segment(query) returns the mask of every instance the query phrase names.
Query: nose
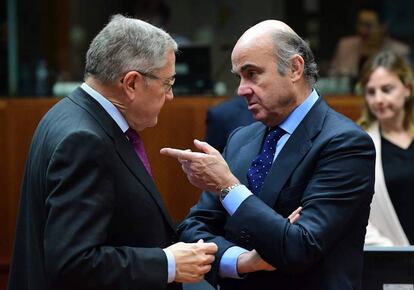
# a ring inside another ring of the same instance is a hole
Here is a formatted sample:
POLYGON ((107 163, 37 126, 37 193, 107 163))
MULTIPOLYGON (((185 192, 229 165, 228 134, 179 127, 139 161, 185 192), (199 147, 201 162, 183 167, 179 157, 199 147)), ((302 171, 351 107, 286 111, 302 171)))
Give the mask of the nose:
POLYGON ((252 91, 251 87, 246 85, 241 82, 238 88, 237 93, 239 96, 243 96, 246 97, 253 94, 253 89, 252 91))
POLYGON ((377 103, 382 103, 384 100, 384 95, 380 90, 376 90, 374 94, 374 101, 377 103))

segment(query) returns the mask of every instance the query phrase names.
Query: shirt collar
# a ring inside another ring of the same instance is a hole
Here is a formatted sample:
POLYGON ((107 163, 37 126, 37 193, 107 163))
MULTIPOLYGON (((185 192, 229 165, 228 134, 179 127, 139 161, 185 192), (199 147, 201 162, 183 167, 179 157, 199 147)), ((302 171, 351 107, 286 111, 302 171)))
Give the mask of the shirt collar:
POLYGON ((129 126, 125 119, 122 115, 121 113, 111 102, 98 92, 85 83, 84 82, 81 86, 82 89, 98 102, 111 117, 117 124, 124 133, 128 130, 129 126))
POLYGON ((318 100, 319 96, 315 89, 312 89, 312 91, 310 95, 306 98, 304 102, 294 109, 283 122, 279 124, 279 127, 286 131, 287 133, 291 135, 304 118, 316 102, 318 100))

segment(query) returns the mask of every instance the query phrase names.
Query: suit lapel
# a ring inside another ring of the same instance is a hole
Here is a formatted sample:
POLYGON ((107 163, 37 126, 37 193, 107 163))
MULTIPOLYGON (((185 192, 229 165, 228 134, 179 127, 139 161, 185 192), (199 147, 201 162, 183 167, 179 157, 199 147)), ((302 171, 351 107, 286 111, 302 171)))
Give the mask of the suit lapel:
POLYGON ((324 100, 320 97, 306 116, 292 134, 274 162, 262 188, 258 195, 263 201, 271 207, 273 207, 277 201, 280 192, 287 181, 295 169, 307 153, 312 148, 312 140, 321 130, 326 114, 328 107, 324 100))
POLYGON ((140 183, 145 187, 160 209, 164 216, 167 221, 174 230, 175 228, 166 208, 165 207, 159 192, 152 178, 148 173, 145 167, 137 155, 132 146, 123 133, 122 135, 114 139, 116 148, 117 151, 123 161, 140 183))
POLYGON ((114 142, 116 150, 123 161, 140 183, 147 189, 147 193, 150 194, 162 213, 169 225, 175 230, 174 225, 165 207, 161 197, 152 178, 150 177, 143 164, 135 152, 132 146, 127 139, 125 135, 119 127, 106 111, 101 107, 99 103, 91 97, 84 91, 79 88, 68 97, 73 101, 86 110, 92 115, 111 138, 114 142))
POLYGON ((273 164, 262 188, 258 195, 265 203, 272 207, 273 207, 276 202, 280 192, 286 182, 298 164, 302 159, 304 155, 308 152, 312 145, 312 143, 308 136, 306 131, 303 126, 299 125, 289 139, 278 156, 273 164))
POLYGON ((251 138, 244 143, 240 149, 234 161, 229 162, 230 169, 233 173, 239 180, 244 185, 248 186, 247 173, 250 166, 254 158, 258 155, 266 130, 266 126, 260 124, 260 128, 253 133, 251 138))

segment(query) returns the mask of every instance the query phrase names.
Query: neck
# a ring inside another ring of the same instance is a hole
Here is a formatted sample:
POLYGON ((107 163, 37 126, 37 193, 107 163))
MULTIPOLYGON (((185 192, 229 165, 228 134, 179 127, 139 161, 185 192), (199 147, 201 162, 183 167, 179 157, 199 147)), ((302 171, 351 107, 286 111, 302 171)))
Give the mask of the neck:
POLYGON ((127 107, 125 106, 123 101, 122 100, 122 92, 121 92, 117 89, 115 85, 107 84, 105 84, 93 77, 88 77, 85 81, 85 83, 98 92, 114 105, 124 116, 125 108, 127 107))
POLYGON ((307 84, 303 81, 303 83, 298 85, 296 92, 296 103, 295 108, 301 105, 308 97, 311 93, 312 92, 312 88, 309 88, 307 84))
POLYGON ((395 119, 385 120, 379 122, 381 130, 381 132, 386 133, 384 134, 395 133, 399 133, 404 132, 406 131, 404 127, 404 116, 402 113, 401 116, 396 117, 395 119))
POLYGON ((109 99, 112 94, 114 94, 110 91, 112 91, 109 86, 105 84, 93 77, 88 77, 85 81, 85 83, 98 92, 103 96, 108 99, 109 99))

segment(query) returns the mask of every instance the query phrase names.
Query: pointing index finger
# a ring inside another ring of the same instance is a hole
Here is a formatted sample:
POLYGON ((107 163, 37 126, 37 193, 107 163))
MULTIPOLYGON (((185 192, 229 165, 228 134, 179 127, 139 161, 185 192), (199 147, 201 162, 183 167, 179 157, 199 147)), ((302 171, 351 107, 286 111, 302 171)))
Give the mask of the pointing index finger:
POLYGON ((160 153, 177 159, 182 159, 190 161, 193 161, 203 156, 205 154, 197 152, 193 152, 185 150, 178 149, 172 148, 162 148, 160 151, 160 153))

